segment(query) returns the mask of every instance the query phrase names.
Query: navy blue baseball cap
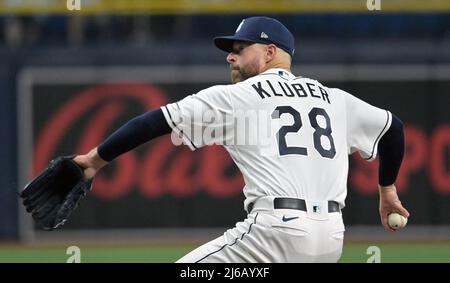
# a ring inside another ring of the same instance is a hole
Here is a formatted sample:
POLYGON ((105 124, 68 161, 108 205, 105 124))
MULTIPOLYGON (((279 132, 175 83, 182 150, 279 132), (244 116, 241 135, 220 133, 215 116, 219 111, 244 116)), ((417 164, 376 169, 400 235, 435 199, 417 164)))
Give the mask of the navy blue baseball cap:
POLYGON ((215 37, 214 40, 215 45, 220 49, 227 52, 232 52, 233 48, 233 41, 241 41, 266 44, 274 44, 285 51, 293 57, 295 51, 294 42, 294 37, 292 34, 282 23, 275 19, 267 17, 250 17, 241 21, 234 35, 230 36, 223 36, 215 37))

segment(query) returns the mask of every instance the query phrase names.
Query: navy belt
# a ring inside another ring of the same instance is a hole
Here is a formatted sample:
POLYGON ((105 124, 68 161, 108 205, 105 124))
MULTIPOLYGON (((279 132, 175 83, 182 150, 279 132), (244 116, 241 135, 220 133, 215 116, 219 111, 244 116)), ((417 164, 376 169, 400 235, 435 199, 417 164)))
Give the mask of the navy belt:
MULTIPOLYGON (((305 200, 301 199, 289 198, 275 198, 274 201, 274 209, 292 209, 304 211, 307 211, 306 204, 305 200)), ((335 201, 328 201, 328 212, 331 213, 336 212, 340 212, 340 208, 338 203, 335 201)), ((248 213, 250 213, 254 206, 254 203, 250 203, 247 208, 248 213)))

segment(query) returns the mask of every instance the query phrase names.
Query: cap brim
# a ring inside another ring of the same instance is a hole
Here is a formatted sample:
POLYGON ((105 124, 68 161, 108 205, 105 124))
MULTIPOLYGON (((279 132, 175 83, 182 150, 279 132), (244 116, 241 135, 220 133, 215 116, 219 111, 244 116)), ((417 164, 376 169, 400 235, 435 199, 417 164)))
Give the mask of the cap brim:
POLYGON ((252 41, 247 38, 245 38, 237 36, 219 36, 221 37, 216 37, 213 39, 216 46, 217 47, 222 50, 226 52, 232 52, 233 48, 233 43, 236 41, 255 42, 253 41, 252 41))

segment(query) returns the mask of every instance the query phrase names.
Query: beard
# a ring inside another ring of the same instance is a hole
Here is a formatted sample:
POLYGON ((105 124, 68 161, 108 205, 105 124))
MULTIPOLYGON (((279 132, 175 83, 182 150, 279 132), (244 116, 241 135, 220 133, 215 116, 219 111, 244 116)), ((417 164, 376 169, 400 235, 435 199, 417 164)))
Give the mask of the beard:
POLYGON ((236 83, 240 82, 257 75, 260 73, 260 69, 259 64, 257 60, 253 60, 255 61, 251 62, 245 66, 242 67, 230 65, 231 73, 231 79, 232 83, 236 83))

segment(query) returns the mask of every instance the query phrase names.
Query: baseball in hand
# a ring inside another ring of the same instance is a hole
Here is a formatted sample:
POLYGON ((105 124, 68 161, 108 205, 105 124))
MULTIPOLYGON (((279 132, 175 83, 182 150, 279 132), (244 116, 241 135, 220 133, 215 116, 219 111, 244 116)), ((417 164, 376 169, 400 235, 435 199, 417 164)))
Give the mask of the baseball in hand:
POLYGON ((392 213, 388 215, 388 223, 391 228, 395 230, 400 229, 406 226, 407 222, 407 218, 397 213, 392 213))

